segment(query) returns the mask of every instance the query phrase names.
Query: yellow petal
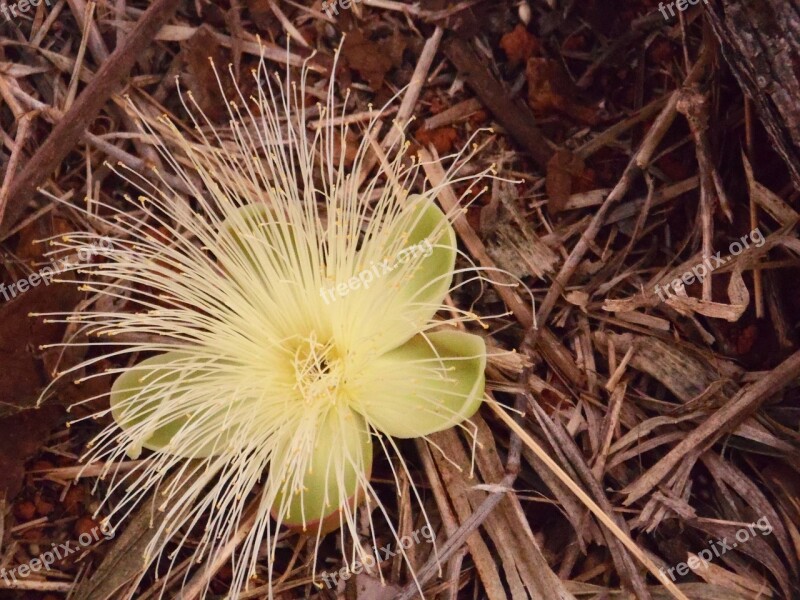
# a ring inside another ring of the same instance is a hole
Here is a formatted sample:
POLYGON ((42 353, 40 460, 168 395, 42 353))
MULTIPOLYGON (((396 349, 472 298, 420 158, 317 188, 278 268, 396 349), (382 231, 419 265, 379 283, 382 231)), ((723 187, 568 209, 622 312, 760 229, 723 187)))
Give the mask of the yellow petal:
POLYGON ((478 409, 482 400, 485 386, 486 349, 483 339, 478 336, 461 332, 444 331, 416 336, 400 347, 376 359, 360 374, 354 387, 351 405, 367 419, 368 423, 383 433, 400 438, 418 437, 449 428, 472 416, 478 409))
MULTIPOLYGON (((240 267, 262 273, 265 261, 269 262, 269 268, 278 271, 290 271, 294 268, 298 252, 292 226, 286 220, 281 218, 265 204, 255 203, 229 210, 228 216, 219 227, 220 236, 217 242, 218 246, 225 251, 219 253, 221 258, 239 257, 247 259, 248 265, 232 265, 227 268, 240 267), (234 247, 236 251, 232 252, 228 249, 229 245, 234 247)), ((263 274, 274 275, 273 270, 267 270, 263 274)))
POLYGON ((429 322, 442 305, 443 301, 451 286, 457 251, 455 232, 443 212, 431 201, 418 196, 410 196, 408 202, 408 208, 393 220, 389 230, 368 236, 357 258, 353 272, 341 276, 343 280, 328 289, 326 300, 334 317, 334 333, 366 353, 381 354, 406 342, 429 322))
POLYGON ((419 196, 410 196, 408 201, 409 208, 398 223, 392 236, 400 239, 400 250, 393 256, 398 266, 414 260, 414 255, 424 256, 416 268, 407 273, 400 272, 396 277, 398 301, 411 304, 412 319, 421 325, 430 320, 443 301, 451 286, 457 250, 455 233, 446 216, 433 202, 425 201, 419 196))
MULTIPOLYGON (((272 515, 282 523, 291 527, 315 529, 320 521, 333 515, 348 502, 357 504, 365 498, 365 488, 370 476, 372 461, 372 441, 367 425, 362 417, 348 408, 333 409, 321 420, 310 438, 301 433, 292 437, 272 463, 269 476, 275 481, 286 479, 273 505, 272 515), (297 441, 301 438, 313 440, 313 447, 305 447, 297 441), (298 468, 303 468, 303 473, 297 473, 298 468), (310 455, 302 456, 307 451, 310 455)), ((334 519, 336 528, 339 524, 338 519, 334 519)))
POLYGON ((201 422, 203 416, 193 409, 199 394, 204 394, 202 378, 208 375, 208 371, 198 368, 192 354, 175 351, 157 355, 142 361, 124 372, 115 380, 111 390, 110 401, 112 416, 118 425, 139 439, 127 452, 133 458, 137 458, 142 447, 153 450, 164 450, 183 457, 204 458, 220 452, 225 442, 219 428, 213 425, 213 420, 201 422), (189 439, 186 443, 169 447, 174 436, 194 418, 193 428, 200 432, 209 432, 207 437, 189 439))

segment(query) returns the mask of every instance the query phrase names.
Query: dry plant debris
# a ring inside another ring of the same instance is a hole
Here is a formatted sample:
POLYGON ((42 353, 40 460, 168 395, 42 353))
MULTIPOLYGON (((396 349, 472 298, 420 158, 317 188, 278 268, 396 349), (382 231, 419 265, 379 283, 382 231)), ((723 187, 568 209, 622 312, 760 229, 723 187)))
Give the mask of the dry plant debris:
MULTIPOLYGON (((372 573, 361 573, 330 587, 312 577, 313 541, 287 530, 279 540, 272 590, 266 585, 266 555, 243 598, 418 598, 412 568, 426 598, 640 598, 743 599, 800 597, 800 460, 800 386, 798 201, 800 196, 787 169, 724 60, 701 5, 665 22, 654 0, 593 0, 423 1, 340 0, 330 12, 319 1, 257 0, 50 0, 0 20, 0 245, 0 437, 1 575, 32 562, 53 544, 73 543, 100 523, 97 507, 108 490, 97 464, 81 470, 80 456, 104 422, 67 427, 66 406, 93 397, 73 418, 103 408, 111 382, 102 377, 61 385, 46 407, 33 409, 37 396, 55 374, 98 352, 39 348, 84 335, 78 328, 47 325, 27 314, 73 310, 89 298, 69 283, 47 285, 30 277, 54 260, 37 240, 76 230, 105 234, 68 203, 112 203, 137 190, 111 172, 105 162, 126 165, 165 190, 188 191, 127 112, 125 94, 155 116, 164 112, 190 130, 176 93, 177 76, 224 133, 227 119, 208 60, 231 67, 241 85, 262 52, 281 71, 289 48, 292 67, 309 60, 320 90, 325 88, 335 50, 345 35, 337 78, 351 115, 400 95, 395 120, 412 123, 412 151, 426 163, 425 174, 435 184, 443 175, 436 158, 458 149, 479 128, 490 126, 471 169, 497 164, 503 178, 453 222, 463 253, 459 265, 511 272, 534 292, 499 274, 493 287, 467 284, 449 297, 454 308, 504 316, 488 320, 484 338, 493 352, 487 371, 489 395, 508 410, 487 405, 472 420, 478 432, 477 445, 457 429, 438 433, 428 442, 408 443, 412 479, 435 522, 437 554, 426 544, 413 547, 409 564, 390 556, 379 565, 387 585, 372 573), (717 251, 726 260, 699 280, 683 276, 717 251), (734 242, 757 229, 765 241, 732 251, 734 242), (66 202, 49 203, 38 187, 66 202), (657 290, 677 281, 664 301, 657 290)), ((145 501, 110 541, 90 544, 29 576, 0 577, 0 598, 100 600, 119 597, 156 598, 162 591, 164 564, 148 565, 141 555, 157 515, 145 501)), ((231 579, 229 553, 201 566, 180 559, 166 584, 166 597, 197 598, 210 578, 210 597, 224 597, 231 579)), ((389 463, 376 461, 373 478, 403 537, 420 528, 408 484, 395 487, 389 463)), ((343 567, 339 534, 323 538, 317 572, 337 572, 343 567)), ((452 211, 461 190, 442 190, 441 208, 452 211)), ((236 532, 240 541, 252 525, 253 504, 236 532)), ((394 539, 388 529, 362 543, 384 545, 394 539)), ((100 362, 87 377, 115 365, 100 362)))

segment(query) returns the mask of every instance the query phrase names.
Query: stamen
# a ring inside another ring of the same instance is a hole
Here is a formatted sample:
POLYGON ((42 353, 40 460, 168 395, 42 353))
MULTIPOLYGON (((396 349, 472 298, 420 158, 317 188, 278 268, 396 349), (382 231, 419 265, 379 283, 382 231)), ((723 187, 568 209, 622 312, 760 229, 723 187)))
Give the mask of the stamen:
POLYGON ((295 350, 293 362, 295 374, 295 382, 294 387, 300 399, 308 406, 314 405, 319 409, 323 409, 328 405, 335 405, 344 381, 344 365, 335 349, 333 341, 329 341, 325 343, 318 341, 316 333, 312 332, 308 337, 302 340, 295 350))

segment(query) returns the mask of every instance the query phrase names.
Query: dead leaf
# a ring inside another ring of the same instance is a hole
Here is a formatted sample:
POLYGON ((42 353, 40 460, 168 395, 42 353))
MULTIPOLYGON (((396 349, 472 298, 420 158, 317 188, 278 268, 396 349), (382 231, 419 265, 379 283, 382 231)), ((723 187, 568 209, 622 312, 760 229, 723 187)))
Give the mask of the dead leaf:
POLYGON ((0 493, 5 492, 5 498, 12 499, 20 492, 25 473, 25 463, 32 458, 47 438, 49 433, 61 420, 66 413, 64 407, 51 405, 36 409, 26 410, 16 414, 0 418, 0 430, 3 434, 0 438, 0 493))
POLYGON ((5 372, 14 376, 0 378, 0 430, 3 434, 0 438, 0 490, 5 490, 7 498, 13 498, 19 492, 25 472, 24 463, 30 459, 47 437, 49 432, 64 415, 63 406, 45 406, 40 409, 33 409, 45 382, 44 370, 39 360, 39 345, 60 341, 65 327, 60 324, 47 324, 28 316, 30 312, 56 312, 72 310, 80 296, 74 286, 66 284, 53 284, 48 286, 41 282, 38 286, 30 288, 9 302, 0 305, 0 360, 5 372))
POLYGON ((576 120, 591 125, 598 122, 597 109, 580 103, 576 98, 578 90, 560 63, 552 59, 532 57, 528 61, 526 71, 528 86, 528 103, 535 111, 544 112, 558 111, 576 120))
POLYGON ((377 92, 382 85, 384 78, 390 69, 400 64, 406 43, 397 31, 392 36, 377 41, 373 41, 364 35, 360 29, 352 29, 346 36, 342 46, 342 54, 350 66, 357 71, 362 78, 366 80, 372 89, 377 92))
MULTIPOLYGON (((43 260, 43 253, 53 249, 46 244, 37 241, 58 233, 67 233, 63 228, 59 231, 54 232, 50 222, 47 220, 41 219, 32 223, 26 227, 20 232, 14 255, 19 259, 30 263, 43 260)), ((58 223, 66 227, 69 227, 68 223, 61 219, 57 219, 58 223)), ((69 231, 75 230, 70 227, 69 231)))
POLYGON ((269 4, 269 0, 246 0, 247 7, 249 11, 251 19, 258 29, 264 31, 268 31, 273 21, 271 8, 269 4))
POLYGON ((559 212, 564 209, 570 197, 573 187, 573 180, 579 178, 584 174, 585 166, 582 158, 563 148, 557 151, 548 162, 546 178, 546 188, 550 201, 548 206, 551 213, 559 212))
POLYGON ((458 137, 457 131, 452 127, 439 127, 441 128, 430 129, 421 128, 414 134, 420 144, 426 147, 430 145, 434 146, 439 155, 449 153, 452 149, 454 144, 458 137))
POLYGON ((235 97, 233 88, 228 77, 221 77, 225 94, 220 93, 219 85, 211 63, 210 58, 217 65, 227 65, 231 60, 230 54, 220 45, 210 28, 202 25, 183 45, 183 54, 188 75, 188 86, 198 104, 204 113, 213 121, 217 122, 228 117, 225 99, 235 97))
POLYGON ((526 61, 534 55, 540 55, 541 47, 538 39, 529 32, 524 25, 519 24, 511 32, 504 34, 500 41, 500 46, 503 50, 508 58, 511 66, 515 66, 520 63, 526 61))
POLYGON ((65 327, 61 324, 45 323, 40 319, 35 319, 28 316, 30 312, 44 313, 69 311, 77 304, 80 294, 74 286, 66 284, 52 284, 48 286, 41 280, 37 287, 32 287, 5 304, 0 304, 0 362, 6 372, 14 374, 14 378, 0 378, 0 416, 14 412, 14 408, 30 408, 34 406, 44 382, 42 369, 38 361, 40 345, 60 341, 65 327))
POLYGON ((571 304, 578 307, 585 313, 587 312, 587 306, 590 299, 589 294, 583 291, 578 290, 574 290, 569 292, 565 295, 565 300, 571 304))
POLYGON ((345 134, 343 143, 334 143, 332 149, 332 156, 334 164, 338 164, 343 157, 343 164, 347 167, 351 167, 357 156, 360 141, 356 133, 349 129, 345 134))

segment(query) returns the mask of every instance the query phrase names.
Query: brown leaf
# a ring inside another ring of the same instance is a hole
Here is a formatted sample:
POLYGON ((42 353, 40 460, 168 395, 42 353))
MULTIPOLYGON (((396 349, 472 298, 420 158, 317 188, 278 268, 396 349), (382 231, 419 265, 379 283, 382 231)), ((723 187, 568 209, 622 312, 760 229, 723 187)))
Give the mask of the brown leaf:
POLYGON ((72 284, 48 284, 40 279, 37 286, 31 287, 8 302, 0 305, 0 363, 8 373, 14 373, 13 381, 10 377, 0 378, 0 415, 10 412, 9 407, 29 408, 34 406, 44 382, 41 369, 37 359, 40 345, 60 341, 65 327, 61 324, 49 323, 27 316, 32 312, 41 313, 69 311, 77 304, 80 294, 72 284))
MULTIPOLYGON (((46 244, 37 241, 48 237, 56 233, 67 233, 63 230, 55 232, 46 220, 40 219, 23 228, 19 235, 18 242, 16 246, 15 253, 16 257, 21 260, 33 262, 43 260, 43 253, 52 249, 46 244)), ((65 221, 58 219, 56 221, 61 224, 68 225, 65 221)), ((69 228, 70 232, 75 228, 69 228)))
POLYGON ((541 47, 538 39, 529 32, 523 24, 518 24, 514 30, 503 35, 500 41, 500 46, 503 50, 508 58, 511 65, 515 66, 520 63, 526 61, 534 55, 539 55, 541 51, 541 47))
POLYGON ((14 506, 14 517, 21 522, 31 521, 36 516, 36 507, 33 501, 27 500, 20 501, 22 502, 17 502, 14 506))
POLYGON ((584 162, 580 157, 565 149, 559 149, 548 162, 546 178, 546 190, 550 199, 549 210, 553 213, 563 210, 571 194, 573 187, 573 180, 582 176, 585 169, 584 162))
POLYGON ((396 32, 390 37, 377 41, 373 41, 366 37, 360 29, 353 29, 346 35, 342 48, 342 54, 350 66, 358 72, 361 77, 365 79, 374 91, 378 91, 382 84, 386 73, 395 66, 399 65, 406 45, 405 39, 396 32))
POLYGON ((268 0, 246 0, 246 4, 253 22, 261 31, 267 31, 273 21, 272 11, 268 0))
POLYGON ((348 130, 345 134, 343 148, 341 143, 337 143, 333 144, 332 151, 332 156, 334 164, 339 164, 343 153, 343 164, 348 167, 351 167, 358 154, 358 150, 360 142, 357 135, 354 131, 348 130))
POLYGON ((224 95, 220 93, 219 84, 209 59, 213 60, 215 65, 227 65, 230 61, 230 55, 219 43, 210 28, 202 25, 183 45, 183 53, 188 75, 188 86, 203 112, 213 121, 219 121, 227 117, 226 97, 234 97, 232 86, 227 76, 222 77, 224 95))
POLYGON ((0 438, 0 494, 4 491, 7 498, 13 498, 20 492, 25 472, 25 463, 32 457, 47 438, 50 431, 61 419, 65 413, 64 408, 59 406, 46 406, 39 409, 33 409, 9 416, 0 419, 0 430, 3 434, 0 438))
POLYGON ((458 136, 457 131, 452 127, 441 127, 430 130, 421 128, 414 134, 419 143, 426 147, 430 145, 434 146, 439 154, 445 154, 451 151, 458 136))
POLYGON ((526 71, 526 75, 528 83, 528 103, 535 111, 546 112, 558 111, 574 119, 587 124, 595 124, 598 120, 597 111, 594 107, 586 106, 575 100, 577 89, 560 63, 551 59, 533 57, 528 60, 526 71))
POLYGON ((528 83, 528 103, 535 111, 549 111, 561 108, 565 101, 563 96, 569 86, 566 75, 561 67, 554 60, 543 58, 532 58, 527 61, 526 76, 528 83))

